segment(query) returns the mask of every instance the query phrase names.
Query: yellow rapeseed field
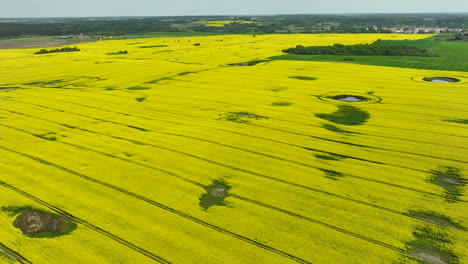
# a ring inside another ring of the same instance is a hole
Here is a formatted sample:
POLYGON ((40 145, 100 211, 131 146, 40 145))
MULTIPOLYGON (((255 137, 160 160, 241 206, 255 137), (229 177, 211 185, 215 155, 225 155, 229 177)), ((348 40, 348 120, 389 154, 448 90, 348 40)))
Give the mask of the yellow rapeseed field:
POLYGON ((322 62, 270 61, 269 57, 280 55, 282 49, 296 46, 371 43, 378 39, 421 39, 428 35, 368 34, 318 34, 314 35, 234 35, 140 39, 101 41, 77 45, 79 52, 33 54, 40 49, 0 50, 0 263, 160 263, 420 263, 421 259, 431 263, 468 263, 468 200, 465 186, 468 168, 468 141, 466 96, 468 89, 468 73, 436 71, 322 62), (13 225, 16 216, 10 208, 36 208, 63 216, 76 224, 76 228, 65 235, 54 237, 29 237, 13 225), (460 82, 442 83, 423 81, 425 77, 454 77, 460 82))

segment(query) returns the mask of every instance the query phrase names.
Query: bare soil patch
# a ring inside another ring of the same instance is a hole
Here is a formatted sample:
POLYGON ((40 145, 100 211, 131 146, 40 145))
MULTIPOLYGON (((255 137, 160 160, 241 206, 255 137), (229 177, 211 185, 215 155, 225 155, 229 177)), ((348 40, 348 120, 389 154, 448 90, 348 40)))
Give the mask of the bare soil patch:
POLYGON ((67 45, 84 43, 95 42, 93 41, 39 41, 37 42, 5 42, 0 43, 0 49, 24 49, 28 48, 45 47, 67 45))

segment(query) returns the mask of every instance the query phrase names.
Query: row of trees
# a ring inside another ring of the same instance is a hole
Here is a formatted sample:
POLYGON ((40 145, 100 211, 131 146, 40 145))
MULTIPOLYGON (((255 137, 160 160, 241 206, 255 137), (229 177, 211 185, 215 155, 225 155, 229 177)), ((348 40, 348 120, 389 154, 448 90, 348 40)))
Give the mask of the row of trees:
POLYGON ((60 48, 51 50, 41 49, 40 51, 33 53, 36 54, 45 54, 52 53, 69 52, 73 52, 80 51, 80 49, 76 47, 70 48, 72 47, 63 47, 65 48, 60 48))
POLYGON ((232 17, 215 16, 169 17, 122 17, 100 18, 51 18, 11 19, 7 21, 0 19, 0 38, 11 38, 23 36, 38 35, 54 36, 83 34, 91 36, 105 36, 132 35, 150 32, 199 32, 253 34, 275 33, 279 30, 284 33, 295 33, 299 32, 310 33, 322 32, 355 33, 388 32, 384 27, 409 27, 413 26, 420 27, 447 27, 464 29, 468 28, 467 14, 379 14, 371 15, 357 14, 355 15, 289 15, 267 16, 250 16, 236 17, 235 20, 254 21, 258 23, 233 23, 220 27, 207 27, 202 24, 192 23, 201 20, 230 20, 232 17))
POLYGON ((306 47, 299 45, 294 48, 285 49, 283 52, 293 54, 321 55, 372 55, 395 56, 434 56, 425 49, 421 49, 416 47, 404 45, 386 45, 368 44, 346 45, 339 44, 335 44, 332 46, 314 46, 306 47))

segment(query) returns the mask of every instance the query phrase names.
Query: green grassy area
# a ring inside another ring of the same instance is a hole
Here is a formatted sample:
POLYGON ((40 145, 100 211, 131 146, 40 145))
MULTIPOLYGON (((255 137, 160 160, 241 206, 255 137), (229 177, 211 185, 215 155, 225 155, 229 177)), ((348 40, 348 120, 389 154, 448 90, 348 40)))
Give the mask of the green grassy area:
POLYGON ((383 40, 376 43, 381 44, 392 44, 409 45, 429 49, 431 53, 439 55, 435 57, 396 56, 361 56, 339 55, 307 55, 289 54, 272 57, 269 59, 278 60, 289 60, 312 61, 335 62, 385 66, 422 69, 442 70, 455 71, 468 71, 468 42, 458 41, 446 41, 447 35, 440 35, 420 40, 405 40, 401 41, 395 40, 383 40), (349 61, 344 59, 354 59, 349 61))

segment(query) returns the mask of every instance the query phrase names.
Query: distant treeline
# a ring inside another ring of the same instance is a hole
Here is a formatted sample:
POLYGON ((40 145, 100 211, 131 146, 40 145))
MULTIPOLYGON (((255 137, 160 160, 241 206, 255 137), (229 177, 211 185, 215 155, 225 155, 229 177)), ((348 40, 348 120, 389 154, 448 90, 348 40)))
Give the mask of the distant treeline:
POLYGON ((421 49, 416 47, 404 45, 379 45, 375 43, 371 44, 365 44, 349 45, 335 44, 332 46, 314 46, 306 47, 299 45, 294 48, 285 49, 283 52, 293 54, 318 55, 366 55, 373 56, 371 55, 394 56, 435 56, 427 51, 426 49, 421 49))
POLYGON ((288 15, 266 16, 244 16, 234 17, 235 21, 253 21, 257 23, 233 23, 220 27, 211 27, 193 22, 216 20, 233 20, 232 16, 194 16, 172 17, 116 17, 94 18, 50 18, 0 19, 0 38, 11 38, 29 36, 62 36, 83 34, 90 36, 116 36, 141 34, 151 32, 200 32, 246 34, 291 33, 319 33, 323 32, 346 33, 387 33, 392 31, 387 27, 402 27, 407 29, 411 27, 456 28, 464 29, 468 28, 468 14, 379 14, 367 15, 363 14, 347 15, 288 15))
POLYGON ((41 49, 40 51, 33 53, 36 54, 43 54, 52 53, 69 52, 73 52, 80 51, 80 49, 76 47, 70 48, 72 47, 63 47, 65 48, 60 48, 51 50, 41 49))

